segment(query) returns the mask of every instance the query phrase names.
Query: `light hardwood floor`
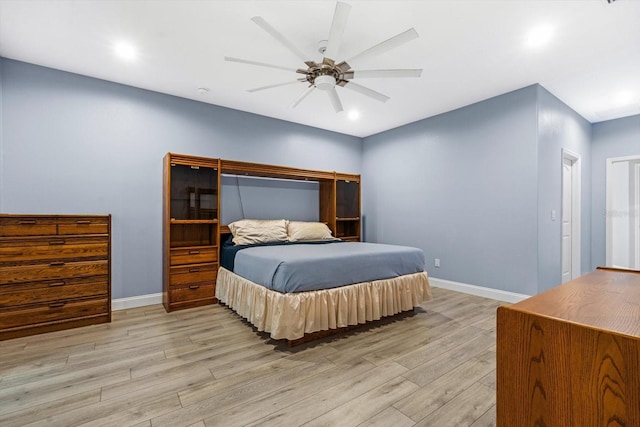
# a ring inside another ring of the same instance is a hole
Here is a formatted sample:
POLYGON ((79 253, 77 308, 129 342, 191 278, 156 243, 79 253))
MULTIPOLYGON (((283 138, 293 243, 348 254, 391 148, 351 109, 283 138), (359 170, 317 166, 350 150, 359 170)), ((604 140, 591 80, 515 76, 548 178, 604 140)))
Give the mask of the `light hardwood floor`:
POLYGON ((495 311, 501 302, 434 288, 434 300, 424 304, 410 315, 305 344, 291 349, 257 332, 226 307, 216 305, 167 314, 160 305, 114 312, 112 323, 0 342, 0 426, 215 426, 255 425, 260 426, 490 426, 495 425, 495 311))

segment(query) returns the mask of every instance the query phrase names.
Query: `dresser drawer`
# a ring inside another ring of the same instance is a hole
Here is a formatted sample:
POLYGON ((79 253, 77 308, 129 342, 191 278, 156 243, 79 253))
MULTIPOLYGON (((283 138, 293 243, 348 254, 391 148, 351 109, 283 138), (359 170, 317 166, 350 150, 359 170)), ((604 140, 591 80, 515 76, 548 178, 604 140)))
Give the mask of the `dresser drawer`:
POLYGON ((11 263, 35 263, 50 260, 60 260, 78 258, 108 258, 109 240, 108 236, 78 237, 52 236, 48 238, 15 239, 15 240, 0 241, 0 265, 11 263))
POLYGON ((0 309, 12 306, 17 306, 35 304, 67 299, 71 299, 91 297, 107 297, 109 292, 108 283, 108 276, 100 276, 96 277, 79 278, 29 283, 23 283, 0 286, 0 309))
POLYGON ((169 291, 171 303, 183 303, 205 299, 213 299, 215 295, 215 285, 211 284, 201 285, 193 284, 173 288, 169 291))
POLYGON ((217 255, 218 249, 216 246, 208 246, 204 247, 189 247, 174 249, 170 250, 170 265, 195 264, 212 263, 217 261, 218 257, 217 255))
POLYGON ((90 299, 82 300, 53 302, 46 304, 8 309, 0 309, 0 329, 9 328, 33 324, 90 316, 99 315, 108 313, 108 298, 102 298, 98 299, 90 299))
POLYGON ((109 218, 104 218, 88 217, 86 218, 79 217, 75 218, 60 218, 58 221, 58 234, 62 235, 81 234, 106 234, 108 231, 109 218))
POLYGON ((18 218, 8 217, 0 218, 0 237, 22 236, 37 235, 55 235, 57 232, 57 222, 55 218, 28 217, 27 216, 18 218))
POLYGON ((74 277, 85 277, 103 275, 109 275, 109 268, 107 260, 98 260, 96 261, 66 262, 52 262, 48 264, 37 264, 18 266, 0 267, 0 286, 13 283, 19 283, 69 278, 74 277))
POLYGON ((217 262, 212 264, 196 264, 187 266, 173 267, 170 268, 170 282, 171 286, 175 286, 199 283, 205 282, 214 283, 217 276, 218 266, 217 262))

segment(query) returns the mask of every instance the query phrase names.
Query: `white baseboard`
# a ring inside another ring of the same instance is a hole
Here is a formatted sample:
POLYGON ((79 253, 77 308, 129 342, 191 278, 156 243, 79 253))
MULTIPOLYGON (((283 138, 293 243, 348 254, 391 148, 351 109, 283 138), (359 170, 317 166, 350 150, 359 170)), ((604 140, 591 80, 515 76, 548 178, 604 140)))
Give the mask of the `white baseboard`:
POLYGON ((162 293, 157 293, 155 294, 150 294, 131 297, 123 298, 112 300, 112 310, 114 311, 127 309, 134 308, 151 305, 160 304, 162 303, 162 293))
MULTIPOLYGON (((513 303, 518 302, 530 297, 527 295, 521 294, 468 284, 430 277, 429 281, 432 286, 482 297, 513 303)), ((158 304, 162 304, 162 293, 158 293, 117 299, 112 301, 112 310, 116 311, 158 304)))
POLYGON ((484 287, 452 281, 430 277, 429 278, 429 282, 431 286, 478 296, 511 303, 516 303, 530 297, 528 295, 520 294, 507 291, 484 287))

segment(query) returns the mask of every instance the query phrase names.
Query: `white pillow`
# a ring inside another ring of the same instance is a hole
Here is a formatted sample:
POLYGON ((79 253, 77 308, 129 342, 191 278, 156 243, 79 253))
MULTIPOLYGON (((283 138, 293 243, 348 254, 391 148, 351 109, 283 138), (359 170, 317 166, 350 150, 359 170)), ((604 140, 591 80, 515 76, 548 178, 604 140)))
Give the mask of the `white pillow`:
POLYGON ((283 219, 279 220, 263 220, 243 219, 232 223, 228 225, 233 237, 233 243, 236 245, 244 245, 286 241, 288 240, 287 229, 287 221, 283 219))
POLYGON ((287 228, 290 241, 307 241, 330 240, 337 240, 331 235, 331 231, 325 223, 317 222, 289 221, 287 228))

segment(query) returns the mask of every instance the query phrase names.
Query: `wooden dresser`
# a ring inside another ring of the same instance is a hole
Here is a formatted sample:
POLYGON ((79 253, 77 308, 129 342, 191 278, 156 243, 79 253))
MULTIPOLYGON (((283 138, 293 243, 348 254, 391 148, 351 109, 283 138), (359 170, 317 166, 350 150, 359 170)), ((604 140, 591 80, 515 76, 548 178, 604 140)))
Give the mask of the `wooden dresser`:
POLYGON ((14 215, 0 214, 0 340, 111 321, 110 250, 111 215, 14 215))
POLYGON ((497 313, 497 426, 568 426, 640 426, 640 271, 600 268, 593 272, 511 306, 499 307, 497 313))

